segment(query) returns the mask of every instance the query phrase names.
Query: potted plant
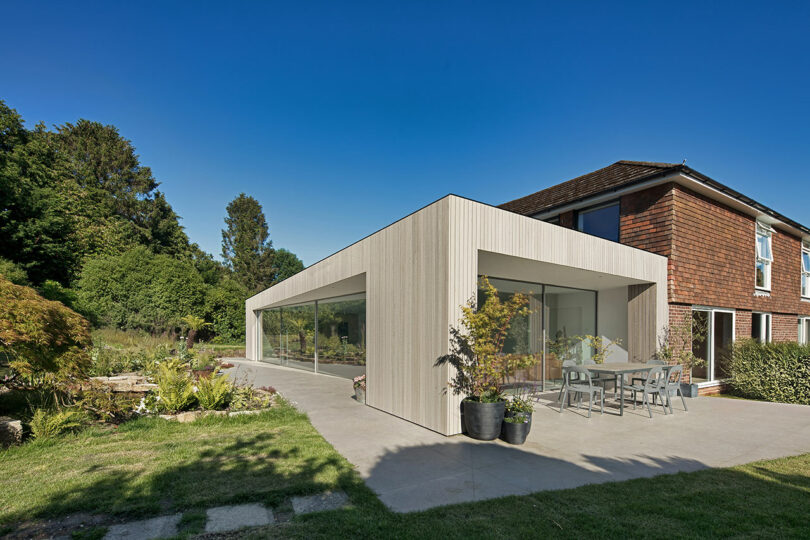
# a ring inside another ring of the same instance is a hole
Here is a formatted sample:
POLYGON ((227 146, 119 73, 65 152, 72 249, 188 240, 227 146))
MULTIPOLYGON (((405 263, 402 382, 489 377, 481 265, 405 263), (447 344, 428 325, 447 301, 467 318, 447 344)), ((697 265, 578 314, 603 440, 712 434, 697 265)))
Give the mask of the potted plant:
POLYGON ((706 325, 694 324, 691 318, 686 318, 679 324, 665 327, 659 339, 659 345, 656 354, 657 358, 666 361, 669 365, 678 364, 683 365, 684 374, 689 376, 689 383, 681 382, 681 390, 684 396, 693 398, 698 396, 699 385, 692 383, 692 368, 700 367, 705 365, 705 360, 696 356, 692 351, 693 343, 701 343, 706 339, 707 331, 706 325))
POLYGON ((523 444, 529 434, 531 427, 533 409, 533 405, 529 400, 522 396, 513 396, 506 404, 505 416, 501 432, 501 438, 506 442, 512 444, 523 444))
POLYGON ((473 297, 462 307, 462 328, 451 327, 451 353, 438 358, 436 365, 450 364, 456 372, 448 385, 455 395, 466 395, 462 403, 463 424, 469 437, 481 440, 495 440, 500 434, 505 412, 506 402, 503 396, 503 387, 507 376, 519 369, 525 369, 537 361, 530 355, 512 355, 503 353, 504 343, 512 320, 517 316, 528 315, 528 297, 517 292, 507 300, 502 300, 486 277, 481 279, 485 302, 479 307, 473 297))
POLYGON ((366 375, 364 374, 353 378, 353 385, 355 393, 355 398, 357 401, 365 404, 366 382, 366 375))

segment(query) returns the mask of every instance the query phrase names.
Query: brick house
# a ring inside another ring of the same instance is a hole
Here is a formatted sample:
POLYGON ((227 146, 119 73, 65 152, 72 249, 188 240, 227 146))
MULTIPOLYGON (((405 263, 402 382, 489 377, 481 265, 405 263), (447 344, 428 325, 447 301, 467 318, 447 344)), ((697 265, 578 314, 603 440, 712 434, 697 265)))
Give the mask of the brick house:
POLYGON ((609 166, 501 205, 503 209, 668 257, 667 293, 670 326, 682 324, 688 317, 706 327, 706 339, 692 343, 693 352, 707 361, 706 366, 692 370, 692 381, 700 384, 702 393, 711 392, 723 379, 723 355, 734 339, 751 337, 764 341, 810 341, 810 229, 682 164, 619 161, 609 166))

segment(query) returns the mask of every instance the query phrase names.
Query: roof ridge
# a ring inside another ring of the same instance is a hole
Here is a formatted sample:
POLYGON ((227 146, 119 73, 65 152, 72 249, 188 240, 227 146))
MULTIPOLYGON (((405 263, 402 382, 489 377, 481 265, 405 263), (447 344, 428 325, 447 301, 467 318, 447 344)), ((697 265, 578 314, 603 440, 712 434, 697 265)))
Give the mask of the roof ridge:
POLYGON ((671 168, 683 165, 676 163, 656 162, 641 161, 625 160, 620 160, 613 164, 633 165, 650 167, 661 168, 671 168))

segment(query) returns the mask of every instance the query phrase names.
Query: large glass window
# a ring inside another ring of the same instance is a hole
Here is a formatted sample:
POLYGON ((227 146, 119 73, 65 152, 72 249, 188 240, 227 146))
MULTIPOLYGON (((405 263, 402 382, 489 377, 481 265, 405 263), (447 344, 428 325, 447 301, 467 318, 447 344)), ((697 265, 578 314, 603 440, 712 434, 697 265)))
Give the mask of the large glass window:
MULTIPOLYGON (((513 382, 517 384, 526 383, 548 390, 559 386, 562 381, 562 362, 568 359, 580 364, 591 360, 592 350, 585 336, 596 335, 596 314, 597 292, 591 291, 509 280, 490 278, 490 283, 496 288, 501 299, 507 300, 517 293, 522 293, 529 298, 529 313, 512 321, 504 343, 503 353, 509 354, 534 355, 537 362, 534 367, 515 373, 513 382)), ((483 291, 479 289, 478 299, 479 305, 484 301, 483 291)))
POLYGON ((801 288, 801 296, 810 298, 810 246, 805 244, 802 250, 802 265, 801 288))
POLYGON ((616 242, 619 242, 620 218, 620 206, 618 202, 616 202, 588 209, 579 211, 577 219, 578 230, 586 233, 616 242))
POLYGON ((262 314, 262 360, 279 365, 304 369, 312 371, 315 369, 315 346, 314 341, 315 319, 315 303, 266 310, 262 314))
POLYGON ((303 304, 264 310, 261 315, 262 341, 262 360, 279 365, 326 373, 348 378, 364 374, 366 361, 366 306, 364 293, 303 304))
POLYGON ((761 223, 757 223, 756 230, 756 280, 755 284, 758 289, 770 290, 771 286, 771 266, 773 261, 772 248, 772 229, 766 225, 761 223))
POLYGON ((318 301, 318 371, 348 378, 352 378, 365 373, 366 355, 366 304, 364 294, 354 296, 318 301))

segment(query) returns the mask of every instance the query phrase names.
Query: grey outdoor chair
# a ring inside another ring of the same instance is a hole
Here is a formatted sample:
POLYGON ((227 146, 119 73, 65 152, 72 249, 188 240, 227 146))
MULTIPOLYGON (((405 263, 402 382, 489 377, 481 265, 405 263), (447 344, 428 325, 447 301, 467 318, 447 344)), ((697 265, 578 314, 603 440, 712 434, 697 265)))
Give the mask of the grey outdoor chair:
POLYGON ((665 377, 664 384, 664 397, 666 397, 666 402, 672 415, 673 412, 671 400, 676 394, 680 396, 685 412, 688 412, 688 410, 681 386, 681 381, 683 369, 683 365, 675 365, 669 371, 668 376, 665 377))
POLYGON ((626 388, 632 392, 633 406, 634 410, 636 409, 637 399, 637 393, 642 391, 642 406, 646 405, 651 419, 652 417, 652 411, 650 405, 650 396, 654 401, 657 394, 660 397, 665 416, 667 413, 664 396, 666 385, 664 378, 666 377, 664 367, 657 365, 650 370, 646 379, 643 384, 632 384, 626 388))
POLYGON ((570 368, 577 366, 576 362, 572 360, 565 360, 562 364, 562 372, 563 382, 559 392, 557 400, 560 401, 563 395, 564 390, 569 383, 570 368))
POLYGON ((579 408, 583 394, 588 394, 589 398, 588 407, 588 418, 591 418, 591 413, 594 395, 598 393, 600 401, 600 412, 604 414, 604 389, 593 383, 590 373, 586 367, 574 365, 569 367, 568 376, 568 382, 564 385, 562 398, 561 402, 560 413, 563 411, 569 392, 578 395, 577 408, 579 408), (572 378, 576 374, 576 379, 572 378))

